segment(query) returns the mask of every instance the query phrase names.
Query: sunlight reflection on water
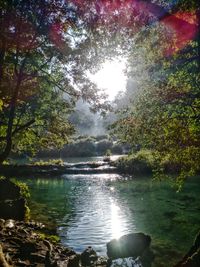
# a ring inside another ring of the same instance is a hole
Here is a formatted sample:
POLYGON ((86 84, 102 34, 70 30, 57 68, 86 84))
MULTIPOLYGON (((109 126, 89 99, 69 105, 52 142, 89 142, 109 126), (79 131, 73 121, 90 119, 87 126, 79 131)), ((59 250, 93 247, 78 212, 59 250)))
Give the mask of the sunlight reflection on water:
POLYGON ((111 200, 111 224, 112 234, 112 238, 116 238, 116 239, 120 237, 121 236, 123 232, 122 227, 122 223, 120 219, 119 214, 120 209, 114 202, 112 198, 111 200))
MULTIPOLYGON (((81 252, 86 247, 90 245, 94 247, 96 251, 106 255, 106 243, 114 238, 118 238, 122 235, 127 233, 128 228, 130 232, 136 230, 133 221, 126 215, 129 214, 128 207, 121 208, 117 193, 114 186, 113 187, 111 181, 116 181, 121 176, 114 174, 96 174, 89 177, 84 175, 73 176, 74 181, 76 185, 74 193, 73 203, 75 207, 75 212, 73 216, 62 219, 62 226, 58 228, 59 235, 61 236, 61 241, 65 244, 74 248, 76 251, 81 252), (75 195, 79 196, 76 199, 75 195)), ((68 180, 73 177, 66 176, 68 180)))
POLYGON ((63 244, 71 247, 78 252, 82 252, 87 246, 92 246, 101 255, 106 255, 106 243, 112 239, 131 232, 138 232, 142 231, 151 235, 154 242, 173 248, 177 248, 183 252, 187 249, 187 245, 186 240, 192 244, 194 236, 199 228, 199 205, 200 201, 199 186, 199 176, 186 183, 182 191, 178 193, 171 187, 167 183, 153 182, 149 179, 130 179, 127 175, 107 174, 96 174, 94 175, 65 175, 57 179, 52 178, 48 179, 39 178, 35 179, 26 179, 31 191, 31 211, 33 219, 39 220, 48 225, 55 223, 63 244), (192 209, 187 208, 191 203, 192 209))

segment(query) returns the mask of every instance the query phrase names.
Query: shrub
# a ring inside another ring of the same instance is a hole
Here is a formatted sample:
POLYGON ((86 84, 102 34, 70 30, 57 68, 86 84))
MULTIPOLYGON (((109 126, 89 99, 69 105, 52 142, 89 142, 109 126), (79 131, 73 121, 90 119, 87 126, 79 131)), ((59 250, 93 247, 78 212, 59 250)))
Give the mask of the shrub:
POLYGON ((127 156, 121 157, 115 162, 115 166, 122 172, 132 174, 151 174, 152 172, 152 168, 155 162, 154 156, 151 150, 141 150, 135 154, 132 154, 127 156))

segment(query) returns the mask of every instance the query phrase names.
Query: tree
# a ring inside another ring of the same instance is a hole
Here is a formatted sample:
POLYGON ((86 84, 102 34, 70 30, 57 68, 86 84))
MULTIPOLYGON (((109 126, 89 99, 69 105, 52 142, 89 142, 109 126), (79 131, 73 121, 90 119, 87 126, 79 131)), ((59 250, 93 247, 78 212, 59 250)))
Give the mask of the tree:
POLYGON ((138 93, 132 102, 132 105, 125 118, 123 117, 116 125, 115 131, 121 139, 127 141, 134 146, 139 143, 144 147, 155 151, 157 156, 160 155, 160 162, 159 166, 162 167, 163 161, 167 161, 180 172, 178 178, 181 182, 185 177, 193 174, 198 170, 200 154, 199 145, 199 139, 200 129, 199 125, 200 113, 200 104, 199 99, 200 93, 199 52, 199 38, 197 17, 198 11, 198 6, 193 5, 189 8, 182 5, 168 16, 173 16, 176 18, 166 18, 160 22, 145 30, 145 39, 142 35, 134 45, 134 49, 130 52, 129 63, 130 76, 137 77, 138 73, 142 74, 142 80, 139 78, 138 93), (188 28, 192 29, 192 35, 188 36, 182 36, 188 28), (178 25, 180 25, 180 20, 179 16, 181 16, 182 24, 182 29, 178 31, 178 25), (192 19, 190 16, 188 21, 188 14, 192 14, 192 19))
POLYGON ((67 1, 48 1, 30 0, 26 1, 22 0, 11 0, 0 2, 0 92, 0 163, 7 157, 12 149, 22 149, 26 145, 30 146, 34 139, 40 140, 38 145, 45 144, 60 144, 67 141, 69 136, 72 132, 72 128, 67 120, 66 114, 70 112, 76 99, 81 96, 85 99, 89 99, 93 106, 98 107, 99 103, 98 100, 99 96, 94 85, 88 80, 80 63, 88 56, 80 51, 80 47, 87 47, 87 42, 84 37, 83 30, 76 12, 76 8, 74 4, 67 1))

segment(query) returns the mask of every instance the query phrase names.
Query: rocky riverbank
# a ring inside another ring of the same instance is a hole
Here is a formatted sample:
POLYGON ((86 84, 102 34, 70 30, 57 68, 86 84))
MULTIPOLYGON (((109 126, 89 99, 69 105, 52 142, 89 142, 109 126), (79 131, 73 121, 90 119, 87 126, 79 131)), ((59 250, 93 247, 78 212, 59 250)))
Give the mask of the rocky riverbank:
MULTIPOLYGON (((77 267, 87 262, 84 256, 86 254, 80 255, 78 254, 71 249, 62 246, 61 244, 54 241, 52 236, 46 236, 43 232, 44 227, 41 223, 17 221, 11 220, 12 219, 6 220, 0 219, 0 266, 4 267, 13 266, 35 266, 40 267, 47 266, 51 267, 60 266, 77 267)), ((96 266, 106 266, 107 259, 102 258, 97 256, 92 258, 96 266)))
MULTIPOLYGON (((152 251, 150 246, 151 240, 150 236, 140 233, 135 233, 123 236, 118 240, 111 240, 107 245, 107 252, 108 258, 98 256, 96 252, 90 247, 86 248, 80 255, 71 249, 63 246, 59 243, 56 236, 50 236, 45 234, 46 230, 44 225, 33 221, 28 222, 20 221, 16 221, 11 219, 5 220, 0 218, 0 266, 3 267, 19 266, 50 267, 76 267, 87 266, 92 267, 96 266, 103 267, 126 267, 130 266, 135 267, 150 267, 155 265, 153 264, 154 258, 154 252, 152 251)), ((200 267, 200 234, 198 234, 193 245, 188 252, 178 264, 173 267, 200 267)), ((165 264, 160 265, 156 264, 155 266, 170 267, 166 261, 165 264)))
MULTIPOLYGON (((153 247, 158 257, 154 266, 154 253, 151 248, 151 237, 142 233, 135 233, 123 236, 118 240, 111 240, 107 245, 107 254, 109 258, 104 258, 98 257, 95 251, 89 246, 82 254, 78 254, 69 248, 64 247, 58 243, 58 237, 54 236, 49 236, 49 231, 43 224, 39 223, 24 221, 27 217, 28 212, 26 203, 26 197, 28 194, 28 189, 23 183, 13 182, 8 179, 0 179, 0 219, 0 246, 0 267, 17 266, 65 266, 69 267, 88 266, 109 266, 113 267, 120 266, 126 267, 130 266, 135 267, 149 267, 153 266, 166 267, 170 266, 167 262, 167 258, 160 265, 160 261, 166 253, 167 248, 159 255, 159 247, 153 247)), ((193 245, 188 252, 175 267, 200 267, 200 232, 197 236, 193 245)))
POLYGON ((44 234, 45 226, 41 223, 17 221, 11 219, 5 220, 0 218, 0 266, 4 267, 13 266, 18 266, 57 267, 69 267, 92 266, 97 266, 101 267, 118 265, 118 259, 128 263, 129 261, 135 264, 131 265, 134 266, 150 267, 155 255, 150 249, 151 238, 148 236, 142 233, 131 234, 123 237, 118 240, 111 240, 107 245, 107 249, 109 258, 97 256, 96 252, 90 247, 86 248, 81 254, 78 254, 70 248, 64 247, 58 242, 55 242, 55 237, 44 234))

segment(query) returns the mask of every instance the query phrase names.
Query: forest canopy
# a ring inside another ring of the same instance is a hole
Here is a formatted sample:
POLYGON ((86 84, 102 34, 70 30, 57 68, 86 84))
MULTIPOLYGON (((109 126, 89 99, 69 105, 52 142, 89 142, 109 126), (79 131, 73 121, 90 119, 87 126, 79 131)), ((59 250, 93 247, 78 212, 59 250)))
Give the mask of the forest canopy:
POLYGON ((179 179, 195 173, 199 169, 200 103, 199 99, 200 91, 199 77, 200 67, 200 5, 198 0, 164 1, 160 0, 154 1, 127 0, 121 1, 81 1, 77 0, 65 1, 30 1, 11 0, 1 1, 0 6, 1 13, 0 20, 0 86, 0 162, 7 158, 11 150, 22 151, 32 151, 42 147, 60 147, 68 142, 74 130, 68 118, 72 111, 76 101, 81 98, 90 103, 93 110, 109 107, 105 96, 86 76, 87 71, 95 72, 106 59, 112 59, 119 56, 127 59, 126 74, 128 78, 126 93, 119 94, 112 106, 117 114, 117 120, 113 125, 113 133, 118 137, 120 141, 129 143, 133 150, 136 145, 152 150, 157 160, 160 171, 164 163, 169 162, 180 174, 179 179))

